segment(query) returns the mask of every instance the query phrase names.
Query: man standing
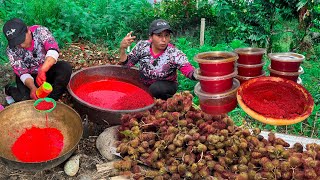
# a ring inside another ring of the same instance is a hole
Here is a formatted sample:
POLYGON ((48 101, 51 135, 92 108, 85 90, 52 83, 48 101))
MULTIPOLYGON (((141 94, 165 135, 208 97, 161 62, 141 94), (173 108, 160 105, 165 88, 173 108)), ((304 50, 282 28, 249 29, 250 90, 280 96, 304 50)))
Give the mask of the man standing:
POLYGON ((120 61, 126 66, 131 67, 138 63, 139 63, 140 78, 142 82, 148 86, 151 94, 156 98, 166 99, 174 95, 178 89, 177 76, 177 70, 181 71, 183 75, 190 79, 195 80, 193 75, 195 68, 189 63, 187 58, 183 52, 179 50, 170 43, 170 37, 172 33, 171 27, 167 21, 161 19, 157 19, 150 24, 149 31, 149 40, 139 41, 133 49, 127 56, 126 52, 126 48, 129 47, 136 37, 132 35, 132 31, 125 36, 120 45, 120 61))
POLYGON ((3 32, 8 42, 8 46, 6 50, 10 63, 16 76, 16 87, 8 84, 5 88, 5 93, 13 98, 16 102, 29 99, 39 99, 36 95, 37 87, 41 86, 44 82, 48 82, 53 86, 53 90, 48 97, 58 100, 65 91, 72 72, 72 68, 70 64, 64 61, 58 61, 59 53, 59 47, 52 34, 47 28, 39 25, 28 26, 20 19, 14 18, 4 23, 3 32))

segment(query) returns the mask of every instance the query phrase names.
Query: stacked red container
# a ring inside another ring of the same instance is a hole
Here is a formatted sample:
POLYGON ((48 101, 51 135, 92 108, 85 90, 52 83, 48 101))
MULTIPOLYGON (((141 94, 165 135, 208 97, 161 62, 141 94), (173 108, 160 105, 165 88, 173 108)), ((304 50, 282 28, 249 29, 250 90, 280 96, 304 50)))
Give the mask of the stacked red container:
POLYGON ((263 71, 263 67, 265 63, 262 59, 263 54, 267 51, 266 50, 262 48, 253 48, 250 47, 246 48, 239 48, 234 51, 238 54, 239 58, 237 61, 237 68, 238 74, 236 77, 240 82, 241 83, 242 83, 250 79, 258 77, 265 76, 265 71, 263 71))
POLYGON ((232 52, 218 51, 214 51, 210 52, 206 52, 197 54, 194 58, 199 64, 200 69, 195 70, 195 78, 200 81, 195 87, 194 92, 199 98, 200 107, 204 112, 209 114, 218 115, 227 113, 232 110, 237 106, 236 92, 240 85, 239 81, 234 78, 238 72, 235 69, 235 62, 238 58, 237 54, 232 52))
POLYGON ((300 75, 304 73, 303 69, 300 65, 301 63, 305 58, 306 57, 300 54, 290 52, 286 52, 284 53, 269 53, 268 56, 270 58, 271 62, 270 66, 268 68, 270 72, 270 76, 282 77, 283 78, 291 80, 295 82, 298 82, 299 76, 300 75))

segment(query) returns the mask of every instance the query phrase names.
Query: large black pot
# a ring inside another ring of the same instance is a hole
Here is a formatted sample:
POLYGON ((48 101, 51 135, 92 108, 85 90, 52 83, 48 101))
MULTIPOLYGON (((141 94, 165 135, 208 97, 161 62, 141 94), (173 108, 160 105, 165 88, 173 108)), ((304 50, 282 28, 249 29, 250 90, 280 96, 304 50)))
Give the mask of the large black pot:
POLYGON ((128 68, 123 66, 115 65, 103 65, 101 66, 96 66, 83 69, 72 74, 70 81, 68 85, 68 90, 73 98, 74 102, 74 108, 78 111, 82 118, 87 117, 90 122, 94 122, 96 124, 102 124, 106 126, 105 127, 122 124, 120 122, 121 115, 125 113, 130 113, 143 111, 151 108, 154 104, 141 108, 137 109, 125 110, 115 110, 102 108, 88 103, 77 96, 74 92, 77 88, 85 83, 98 81, 103 80, 110 77, 112 78, 116 78, 122 81, 135 85, 149 93, 147 88, 139 79, 139 71, 135 68, 128 68))

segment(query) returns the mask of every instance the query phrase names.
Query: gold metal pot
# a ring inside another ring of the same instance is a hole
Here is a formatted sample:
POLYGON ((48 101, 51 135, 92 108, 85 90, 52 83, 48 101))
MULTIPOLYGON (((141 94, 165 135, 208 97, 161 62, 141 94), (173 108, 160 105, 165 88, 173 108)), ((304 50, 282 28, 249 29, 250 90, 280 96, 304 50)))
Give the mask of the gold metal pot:
POLYGON ((77 112, 65 104, 58 102, 55 109, 51 112, 47 114, 47 121, 46 118, 46 114, 38 111, 33 107, 34 100, 29 100, 12 104, 0 112, 0 159, 10 167, 17 169, 28 171, 39 171, 52 168, 60 164, 72 155, 78 144, 83 134, 83 129, 81 119, 77 112), (60 130, 64 137, 64 146, 59 156, 48 161, 31 163, 18 161, 12 153, 11 148, 17 138, 21 136, 25 131, 33 127, 44 128, 48 127, 60 130))

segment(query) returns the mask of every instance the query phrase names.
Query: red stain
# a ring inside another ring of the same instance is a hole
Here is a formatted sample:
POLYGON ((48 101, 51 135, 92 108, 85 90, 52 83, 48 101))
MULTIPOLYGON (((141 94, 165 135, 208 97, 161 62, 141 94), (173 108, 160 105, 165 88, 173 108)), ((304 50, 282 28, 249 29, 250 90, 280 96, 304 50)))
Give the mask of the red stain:
POLYGON ((64 145, 63 140, 64 139, 61 131, 55 128, 42 128, 32 127, 31 129, 27 129, 15 142, 11 148, 12 152, 17 159, 23 162, 38 162, 47 161, 55 158, 59 155, 62 150, 64 145))
POLYGON ((108 79, 100 81, 93 82, 89 82, 82 85, 75 90, 75 94, 84 101, 89 103, 93 105, 108 109, 119 110, 127 110, 141 108, 152 104, 154 101, 152 96, 142 89, 132 84, 121 81, 114 79, 108 79))
POLYGON ((34 107, 38 110, 48 110, 54 107, 54 104, 52 102, 48 102, 44 100, 40 102, 34 107))

